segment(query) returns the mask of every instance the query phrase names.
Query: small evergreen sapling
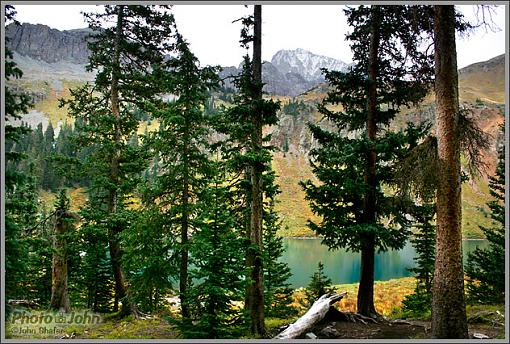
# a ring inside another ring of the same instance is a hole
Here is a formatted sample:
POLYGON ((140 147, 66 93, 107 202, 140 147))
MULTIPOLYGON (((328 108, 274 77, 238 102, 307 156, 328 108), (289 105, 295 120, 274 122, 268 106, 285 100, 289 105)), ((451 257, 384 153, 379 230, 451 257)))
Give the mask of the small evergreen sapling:
POLYGON ((275 200, 270 200, 268 207, 264 213, 264 230, 263 235, 264 255, 263 259, 264 263, 264 290, 265 314, 269 317, 285 318, 297 314, 297 309, 291 306, 293 302, 292 296, 294 291, 290 286, 288 280, 292 275, 290 269, 286 263, 279 260, 285 250, 283 244, 283 238, 276 233, 282 225, 274 208, 275 200))
POLYGON ((324 274, 324 266, 322 262, 319 262, 317 271, 311 276, 311 279, 305 291, 307 303, 311 305, 320 297, 325 294, 334 292, 335 290, 332 285, 331 279, 324 274))
POLYGON ((416 287, 413 294, 406 296, 402 303, 404 312, 414 317, 421 316, 430 312, 432 299, 432 282, 434 270, 435 244, 435 226, 433 222, 435 211, 435 205, 431 203, 416 207, 413 215, 417 223, 416 228, 418 229, 411 241, 416 251, 417 255, 414 259, 416 262, 416 267, 408 270, 416 274, 417 282, 416 287))

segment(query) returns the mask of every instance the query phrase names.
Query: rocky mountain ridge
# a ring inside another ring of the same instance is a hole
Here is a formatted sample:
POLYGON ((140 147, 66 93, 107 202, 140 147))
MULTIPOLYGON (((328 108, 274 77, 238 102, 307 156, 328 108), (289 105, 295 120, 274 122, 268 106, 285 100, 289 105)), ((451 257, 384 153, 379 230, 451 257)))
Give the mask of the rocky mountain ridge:
POLYGON ((82 29, 62 31, 40 24, 30 24, 26 23, 19 25, 12 23, 5 28, 6 47, 24 56, 48 63, 65 62, 79 64, 84 64, 88 61, 89 51, 87 47, 87 39, 91 31, 87 29, 82 29))
MULTIPOLYGON (((59 75, 59 67, 63 68, 65 73, 72 69, 74 75, 81 70, 88 61, 89 52, 87 46, 87 41, 91 31, 87 29, 79 29, 63 31, 51 28, 45 25, 24 23, 20 25, 12 23, 6 27, 6 47, 18 54, 17 59, 20 63, 20 67, 24 67, 27 71, 27 77, 34 77, 31 70, 37 70, 36 76, 43 73, 48 79, 52 74, 59 75), (34 67, 34 63, 40 65, 34 67), (51 72, 45 73, 46 69, 51 72), (76 68, 71 67, 76 64, 76 68)), ((342 70, 347 67, 347 63, 325 56, 317 55, 303 49, 294 50, 280 50, 273 57, 271 61, 264 61, 263 70, 263 80, 266 84, 264 89, 267 93, 294 97, 325 81, 319 68, 325 68, 337 70, 342 70)), ((233 88, 232 77, 240 72, 241 66, 224 67, 220 75, 225 81, 225 88, 233 88)))

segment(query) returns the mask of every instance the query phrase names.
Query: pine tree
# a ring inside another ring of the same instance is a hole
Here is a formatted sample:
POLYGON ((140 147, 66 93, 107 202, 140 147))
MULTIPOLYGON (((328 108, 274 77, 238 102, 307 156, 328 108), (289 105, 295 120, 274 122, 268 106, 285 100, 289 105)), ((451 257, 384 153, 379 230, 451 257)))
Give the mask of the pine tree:
POLYGON ((43 160, 41 164, 43 166, 42 170, 42 174, 41 187, 46 190, 55 191, 58 187, 55 173, 51 161, 51 157, 55 151, 55 138, 54 129, 50 121, 44 133, 44 140, 43 151, 39 158, 43 160))
POLYGON ((234 210, 241 226, 245 229, 246 237, 251 244, 247 246, 246 263, 250 273, 245 300, 245 311, 250 323, 250 330, 253 335, 264 335, 264 299, 262 230, 263 226, 263 211, 264 175, 270 171, 271 156, 270 152, 271 148, 263 145, 269 139, 262 136, 262 128, 267 125, 276 124, 277 118, 276 113, 280 106, 278 102, 262 99, 261 60, 260 52, 261 42, 261 5, 254 5, 254 15, 239 19, 243 22, 240 41, 242 47, 249 49, 249 45, 253 42, 253 60, 246 54, 243 60, 243 66, 241 72, 234 80, 234 84, 239 91, 234 97, 234 106, 226 110, 220 119, 216 121, 215 130, 228 136, 222 147, 224 160, 228 162, 239 196, 232 200, 237 204, 234 210))
POLYGON ((80 210, 80 215, 83 219, 80 227, 78 240, 78 247, 77 251, 81 252, 83 256, 79 263, 79 269, 73 270, 72 266, 69 272, 70 276, 76 283, 70 286, 70 292, 72 301, 82 305, 96 312, 108 312, 113 310, 114 288, 115 285, 111 262, 108 249, 108 240, 106 224, 96 217, 103 215, 97 211, 97 207, 105 207, 102 194, 97 196, 92 193, 85 207, 80 210))
POLYGON ((165 217, 161 216, 160 204, 154 204, 154 198, 144 196, 142 207, 134 225, 122 232, 122 242, 124 249, 123 262, 130 285, 132 298, 141 312, 154 312, 164 307, 164 298, 172 291, 172 282, 176 277, 178 266, 174 256, 175 252, 173 248, 177 246, 175 235, 168 230, 168 225, 165 217))
POLYGON ((35 164, 32 160, 28 166, 23 182, 18 184, 15 191, 8 200, 12 202, 18 206, 18 212, 13 214, 12 220, 22 229, 17 240, 19 245, 23 245, 24 250, 16 259, 21 260, 20 267, 22 274, 19 275, 14 291, 17 291, 17 298, 33 300, 42 305, 46 305, 49 301, 51 286, 51 257, 52 253, 51 240, 52 230, 48 220, 47 214, 43 208, 41 214, 38 208, 37 179, 34 177, 35 173, 35 164))
POLYGON ((459 122, 458 78, 456 48, 456 13, 453 5, 445 6, 434 6, 435 85, 437 140, 437 149, 439 161, 439 181, 437 192, 436 250, 432 306, 432 337, 437 338, 468 338, 468 330, 465 303, 464 275, 462 262, 461 203, 461 184, 459 122))
POLYGON ((310 282, 306 288, 305 292, 307 301, 310 306, 319 298, 325 294, 334 292, 334 288, 332 287, 332 283, 331 279, 327 277, 324 273, 324 266, 322 262, 319 262, 317 271, 311 276, 310 282))
POLYGON ((111 262, 116 285, 116 300, 114 310, 122 300, 122 314, 132 313, 136 316, 138 311, 130 302, 124 273, 121 263, 122 250, 119 238, 120 233, 132 223, 135 214, 129 207, 129 197, 140 180, 141 174, 146 167, 148 158, 147 153, 141 149, 128 144, 129 139, 137 130, 139 122, 137 109, 145 110, 147 105, 159 101, 156 96, 162 89, 162 80, 157 76, 161 66, 164 62, 165 56, 171 49, 169 37, 173 29, 173 16, 167 12, 168 6, 106 5, 103 13, 86 14, 89 26, 95 32, 89 45, 91 53, 87 70, 97 70, 93 88, 88 85, 71 91, 71 101, 61 101, 61 105, 69 104, 69 113, 81 121, 76 121, 80 137, 79 142, 81 147, 95 147, 94 153, 86 158, 84 169, 92 178, 91 189, 102 196, 106 207, 99 207, 95 210, 103 216, 94 215, 93 219, 106 225, 108 236, 111 262), (115 25, 108 26, 109 22, 115 25))
MULTIPOLYGON (((490 193, 494 200, 487 202, 487 204, 491 211, 490 216, 493 221, 493 227, 480 227, 484 233, 489 243, 488 249, 477 249, 469 254, 466 266, 468 297, 471 301, 483 303, 505 303, 505 255, 505 157, 505 145, 498 148, 499 153, 496 171, 496 175, 489 178, 490 193)), ((504 132, 504 126, 501 127, 504 132)))
POLYGON ((178 235, 180 239, 176 248, 179 255, 179 293, 181 301, 181 309, 183 318, 189 318, 189 304, 187 300, 189 256, 189 234, 194 230, 193 219, 196 215, 196 204, 198 200, 199 191, 206 185, 209 166, 207 151, 207 138, 208 130, 203 109, 208 98, 210 88, 214 88, 219 82, 216 69, 211 67, 201 68, 197 59, 190 50, 188 44, 177 31, 174 36, 176 56, 167 62, 167 70, 159 71, 164 75, 166 80, 165 91, 175 95, 177 99, 168 102, 157 108, 152 109, 152 116, 160 121, 160 131, 150 134, 148 140, 157 155, 159 172, 156 178, 153 194, 154 200, 161 209, 161 214, 165 219, 168 235, 178 235))
POLYGON ((361 6, 345 10, 349 23, 354 29, 347 37, 351 42, 355 64, 346 72, 325 71, 326 79, 333 89, 317 109, 338 128, 335 132, 325 130, 317 125, 310 124, 310 129, 315 139, 320 143, 320 147, 311 151, 313 173, 321 180, 321 185, 314 185, 310 180, 302 183, 313 212, 323 217, 320 223, 309 222, 309 227, 324 237, 323 242, 333 249, 343 247, 361 253, 360 287, 358 291, 357 312, 369 316, 376 314, 373 299, 374 267, 375 250, 400 249, 405 244, 409 223, 405 216, 412 204, 411 199, 399 193, 384 193, 383 188, 392 189, 396 188, 394 174, 398 163, 425 133, 424 124, 416 127, 410 125, 404 130, 393 132, 388 128, 401 107, 416 104, 425 96, 431 81, 431 57, 420 50, 421 39, 419 33, 423 25, 429 25, 422 18, 429 9, 415 6, 361 6), (344 110, 336 112, 329 109, 328 104, 341 104, 344 110))
POLYGON ((417 316, 421 315, 431 310, 432 294, 432 283, 434 271, 435 253, 435 226, 433 223, 435 212, 435 204, 429 203, 417 207, 413 212, 413 216, 416 223, 415 227, 417 231, 411 240, 418 256, 413 259, 416 261, 416 267, 408 270, 416 275, 417 281, 414 293, 406 296, 403 302, 403 310, 417 316))
MULTIPOLYGON (((5 215, 1 225, 5 230, 5 294, 6 312, 8 316, 11 309, 7 303, 9 299, 21 297, 19 282, 25 272, 25 263, 27 258, 27 245, 22 239, 22 232, 33 224, 32 220, 36 210, 36 201, 34 189, 29 187, 33 182, 33 177, 17 169, 16 165, 22 161, 26 155, 12 149, 16 146, 30 130, 27 126, 13 126, 11 121, 22 118, 22 114, 27 113, 30 105, 29 97, 25 94, 16 92, 6 85, 4 93, 5 117, 5 215)), ((18 79, 22 77, 22 72, 13 60, 12 52, 5 47, 5 63, 4 68, 6 84, 13 78, 18 79)), ((5 5, 5 20, 6 24, 14 19, 16 12, 13 6, 5 5)))
POLYGON ((221 160, 214 164, 215 171, 210 180, 209 186, 203 189, 200 196, 199 214, 196 220, 196 231, 193 236, 193 244, 191 248, 191 253, 195 267, 189 272, 196 284, 190 291, 190 300, 194 300, 190 306, 193 319, 193 325, 183 327, 185 336, 191 338, 228 338, 237 337, 241 334, 242 326, 240 327, 241 309, 233 303, 243 301, 245 285, 243 229, 236 226, 236 221, 232 214, 230 201, 233 192, 227 186, 223 186, 225 178, 221 160))

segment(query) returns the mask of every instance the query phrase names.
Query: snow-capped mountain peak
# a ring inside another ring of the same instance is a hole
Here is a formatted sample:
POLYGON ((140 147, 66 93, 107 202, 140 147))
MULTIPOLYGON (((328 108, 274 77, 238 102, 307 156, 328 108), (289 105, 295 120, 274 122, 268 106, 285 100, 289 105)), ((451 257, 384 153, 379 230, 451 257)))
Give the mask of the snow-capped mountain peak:
POLYGON ((272 58, 271 63, 277 67, 282 73, 297 73, 303 75, 308 80, 313 80, 322 79, 321 67, 333 70, 345 70, 348 65, 344 62, 327 56, 318 55, 301 48, 293 50, 280 50, 272 58))

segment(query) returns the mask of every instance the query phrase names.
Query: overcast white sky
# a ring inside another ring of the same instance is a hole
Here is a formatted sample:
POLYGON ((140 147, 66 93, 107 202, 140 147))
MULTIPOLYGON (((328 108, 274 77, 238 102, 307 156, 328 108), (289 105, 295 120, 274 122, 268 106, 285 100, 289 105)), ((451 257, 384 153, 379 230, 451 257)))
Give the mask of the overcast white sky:
MULTIPOLYGON (((352 56, 348 44, 344 41, 345 35, 350 29, 347 25, 343 12, 344 5, 273 5, 269 4, 262 7, 263 27, 262 55, 264 60, 269 60, 278 50, 302 48, 314 53, 331 57, 350 63, 352 56)), ((173 11, 179 30, 190 43, 192 50, 200 60, 202 65, 209 65, 238 66, 245 51, 238 46, 241 23, 231 22, 252 11, 252 6, 246 8, 242 5, 174 5, 173 11)), ((501 29, 497 32, 480 29, 466 38, 459 37, 457 41, 458 63, 459 68, 505 53, 505 11, 505 5, 499 5, 495 10, 493 21, 501 29)), ((87 27, 79 11, 93 11, 98 8, 93 5, 63 5, 16 5, 17 14, 16 19, 21 22, 38 23, 62 30, 87 27)), ((458 6, 468 20, 476 21, 475 5, 458 6)))

